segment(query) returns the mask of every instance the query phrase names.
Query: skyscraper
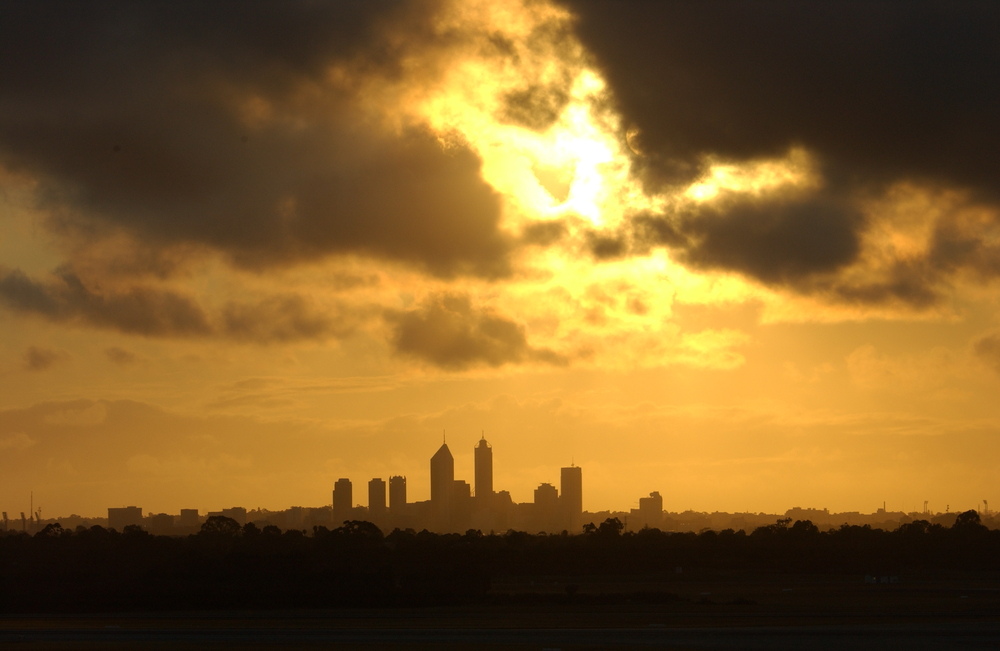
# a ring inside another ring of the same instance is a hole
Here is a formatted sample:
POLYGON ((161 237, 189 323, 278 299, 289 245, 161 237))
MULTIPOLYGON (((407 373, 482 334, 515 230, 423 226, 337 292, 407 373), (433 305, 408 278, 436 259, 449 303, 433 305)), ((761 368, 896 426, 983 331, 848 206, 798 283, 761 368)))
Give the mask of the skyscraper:
POLYGON ((582 510, 582 468, 573 465, 561 468, 560 489, 560 512, 563 526, 569 531, 574 532, 581 526, 582 510))
POLYGON ((438 515, 447 517, 450 513, 454 489, 454 458, 445 442, 432 457, 430 461, 431 489, 431 503, 434 510, 438 515))
POLYGON ((402 513, 405 508, 406 502, 406 480, 405 476, 391 476, 389 480, 389 507, 390 511, 397 514, 402 513))
POLYGON ((474 451, 475 489, 475 496, 478 503, 482 506, 487 505, 493 494, 493 466, 492 449, 490 445, 483 436, 477 445, 474 451))
POLYGON ((380 478, 372 478, 368 484, 368 502, 369 514, 374 517, 379 517, 384 515, 386 510, 386 482, 380 478))
POLYGON ((334 526, 340 526, 345 520, 350 519, 350 514, 353 503, 352 486, 351 481, 347 478, 340 478, 335 482, 333 494, 333 508, 334 526))

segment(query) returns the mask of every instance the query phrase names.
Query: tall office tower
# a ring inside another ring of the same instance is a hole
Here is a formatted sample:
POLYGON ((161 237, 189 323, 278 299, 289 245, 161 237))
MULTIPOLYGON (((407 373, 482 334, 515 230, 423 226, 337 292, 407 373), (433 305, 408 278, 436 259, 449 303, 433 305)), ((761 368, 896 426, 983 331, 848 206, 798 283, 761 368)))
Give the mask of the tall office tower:
POLYGON ((432 457, 430 461, 431 487, 431 502, 435 510, 439 513, 449 513, 454 491, 454 458, 445 442, 432 457))
POLYGON ((368 504, 369 514, 374 517, 379 517, 384 515, 386 511, 386 482, 380 478, 372 478, 368 484, 368 504))
POLYGON ((562 523, 569 531, 575 531, 581 525, 582 513, 582 468, 573 465, 561 468, 560 489, 560 507, 562 523))
POLYGON ((352 485, 349 479, 345 478, 340 478, 335 482, 333 494, 333 511, 334 525, 339 526, 346 520, 350 519, 350 514, 353 504, 352 485))
POLYGON ((477 445, 474 451, 475 496, 480 505, 487 505, 493 493, 493 466, 492 449, 490 445, 483 436, 477 445))
POLYGON ((389 480, 389 508, 391 512, 398 514, 404 510, 406 505, 406 480, 405 476, 391 476, 389 480))

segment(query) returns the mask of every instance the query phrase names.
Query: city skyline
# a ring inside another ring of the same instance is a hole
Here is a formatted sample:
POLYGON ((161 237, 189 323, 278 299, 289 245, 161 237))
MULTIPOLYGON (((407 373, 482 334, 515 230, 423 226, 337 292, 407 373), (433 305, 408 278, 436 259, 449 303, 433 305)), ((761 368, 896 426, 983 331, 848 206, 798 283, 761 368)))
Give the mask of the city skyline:
MULTIPOLYGON (((397 498, 391 504, 387 502, 386 485, 381 476, 368 480, 368 505, 355 502, 352 479, 343 477, 334 482, 331 501, 333 524, 349 520, 366 519, 385 529, 401 528, 428 529, 433 531, 504 530, 516 527, 576 532, 584 522, 582 469, 574 464, 560 469, 559 488, 544 480, 533 490, 533 500, 518 501, 512 498, 510 491, 503 489, 495 490, 493 482, 493 450, 483 431, 474 449, 473 485, 456 475, 454 459, 446 439, 430 458, 429 479, 431 490, 429 499, 412 501, 407 498, 406 475, 393 475, 389 481, 396 484, 397 498)), ((660 499, 658 513, 662 515, 663 507, 660 499)))
MULTIPOLYGON (((1000 445, 1000 158, 1000 4, 965 0, 915 0, 907 3, 537 0, 399 0, 395 2, 133 2, 61 3, 9 0, 0 5, 0 60, 18 62, 0 69, 0 510, 15 514, 40 505, 46 514, 101 514, 109 506, 140 505, 153 514, 325 503, 336 478, 383 478, 391 501, 393 476, 407 475, 408 501, 429 500, 428 449, 447 431, 453 466, 475 488, 477 444, 484 429, 493 459, 492 485, 530 503, 541 481, 558 486, 567 463, 585 468, 584 511, 630 510, 654 490, 675 510, 781 513, 795 504, 850 511, 974 508, 994 496, 1000 445)), ((355 484, 354 499, 364 501, 368 485, 355 484)))
MULTIPOLYGON (((335 527, 347 520, 367 520, 387 531, 395 528, 420 529, 443 532, 470 529, 494 531, 501 529, 567 531, 575 534, 588 518, 622 517, 627 526, 632 516, 631 530, 645 526, 658 528, 670 522, 667 514, 700 513, 692 509, 680 509, 666 501, 658 489, 638 497, 632 506, 595 510, 583 509, 582 467, 573 464, 559 468, 559 487, 548 481, 541 481, 527 500, 513 499, 509 490, 493 490, 493 466, 492 445, 486 440, 485 429, 474 447, 473 484, 456 477, 454 459, 446 440, 430 457, 430 472, 425 476, 432 491, 413 500, 407 489, 407 474, 370 478, 358 493, 354 493, 354 479, 341 477, 332 482, 331 500, 324 506, 289 506, 277 509, 255 509, 277 514, 298 513, 288 522, 279 518, 286 528, 318 525, 335 527), (360 503, 361 495, 367 495, 367 503, 360 503)), ((181 508, 177 517, 150 509, 144 516, 140 506, 118 506, 107 508, 108 526, 121 530, 126 523, 165 533, 175 531, 190 532, 196 530, 205 517, 221 515, 235 519, 241 525, 252 521, 253 512, 242 506, 215 509, 181 508)), ((884 503, 874 511, 840 511, 847 524, 884 524, 877 517, 951 517, 968 510, 978 511, 984 518, 995 516, 986 498, 972 505, 945 505, 944 509, 932 509, 930 500, 924 500, 922 507, 909 509, 884 503)), ((780 514, 797 519, 813 519, 820 523, 836 524, 837 511, 815 506, 795 506, 772 512, 763 511, 724 512, 717 509, 701 513, 732 518, 729 525, 747 526, 742 518, 751 516, 757 525, 768 524, 759 518, 780 514)), ((50 514, 43 520, 41 505, 36 509, 32 491, 28 511, 3 513, 5 530, 19 522, 24 530, 31 521, 33 532, 45 521, 102 519, 94 514, 50 514)))

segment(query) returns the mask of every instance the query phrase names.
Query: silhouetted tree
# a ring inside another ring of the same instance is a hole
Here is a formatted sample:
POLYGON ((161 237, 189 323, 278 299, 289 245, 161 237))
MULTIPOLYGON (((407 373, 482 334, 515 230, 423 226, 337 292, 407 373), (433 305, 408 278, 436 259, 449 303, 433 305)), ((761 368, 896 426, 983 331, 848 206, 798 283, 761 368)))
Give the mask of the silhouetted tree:
POLYGON ((970 531, 975 530, 986 530, 986 527, 981 524, 981 519, 979 513, 974 510, 969 510, 959 514, 956 519, 952 527, 953 529, 970 531))
POLYGON ((60 537, 65 534, 69 534, 69 532, 64 530, 60 523, 49 523, 41 530, 34 535, 35 538, 55 538, 60 537))
POLYGON ((123 528, 122 535, 124 537, 134 539, 148 537, 152 535, 139 525, 131 524, 132 525, 127 525, 123 528))
POLYGON ((619 518, 609 518, 602 522, 597 529, 597 534, 602 536, 615 537, 620 536, 624 529, 624 525, 619 518))
POLYGON ((242 529, 237 521, 231 518, 219 515, 221 516, 210 516, 202 525, 197 535, 208 537, 214 537, 235 538, 241 535, 242 529))
POLYGON ((343 526, 335 530, 334 532, 349 536, 381 541, 384 537, 380 528, 376 525, 367 521, 352 520, 345 521, 343 526))

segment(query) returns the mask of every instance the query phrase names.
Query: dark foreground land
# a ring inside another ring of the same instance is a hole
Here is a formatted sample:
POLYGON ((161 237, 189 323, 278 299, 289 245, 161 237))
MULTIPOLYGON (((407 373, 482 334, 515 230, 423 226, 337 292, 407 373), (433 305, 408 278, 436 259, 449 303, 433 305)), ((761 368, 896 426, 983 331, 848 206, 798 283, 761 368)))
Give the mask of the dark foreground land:
POLYGON ((1000 649, 1000 532, 985 528, 969 513, 953 527, 945 528, 918 521, 891 533, 857 526, 822 532, 808 523, 783 521, 748 534, 734 531, 671 534, 654 530, 628 534, 610 520, 582 535, 535 536, 516 531, 498 535, 394 532, 386 537, 369 523, 350 522, 334 530, 318 528, 312 532, 257 531, 222 520, 207 522, 201 533, 184 538, 156 537, 136 529, 119 533, 98 528, 0 536, 0 649, 226 648, 451 649, 1000 649))
POLYGON ((1000 648, 1000 577, 972 574, 917 576, 892 584, 865 583, 862 577, 726 573, 689 576, 668 582, 604 580, 579 586, 576 600, 545 598, 560 588, 564 580, 554 577, 520 586, 488 605, 270 611, 236 611, 43 615, 23 614, 0 617, 0 649, 211 649, 234 648, 289 649, 312 648, 363 649, 541 649, 995 649, 1000 648))
POLYGON ((474 605, 324 609, 37 614, 27 613, 0 615, 0 648, 23 649, 290 649, 313 648, 362 649, 789 649, 1000 649, 1000 573, 938 572, 889 577, 797 574, 694 569, 668 577, 521 577, 500 581, 474 605))

